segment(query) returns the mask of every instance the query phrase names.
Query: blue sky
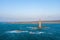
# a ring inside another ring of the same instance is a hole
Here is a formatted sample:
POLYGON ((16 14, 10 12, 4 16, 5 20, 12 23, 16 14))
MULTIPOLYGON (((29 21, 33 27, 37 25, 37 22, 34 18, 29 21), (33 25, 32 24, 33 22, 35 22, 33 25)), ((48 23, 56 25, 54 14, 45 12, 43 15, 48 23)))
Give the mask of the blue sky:
POLYGON ((42 20, 60 20, 60 0, 0 0, 0 21, 32 21, 41 19, 42 20))

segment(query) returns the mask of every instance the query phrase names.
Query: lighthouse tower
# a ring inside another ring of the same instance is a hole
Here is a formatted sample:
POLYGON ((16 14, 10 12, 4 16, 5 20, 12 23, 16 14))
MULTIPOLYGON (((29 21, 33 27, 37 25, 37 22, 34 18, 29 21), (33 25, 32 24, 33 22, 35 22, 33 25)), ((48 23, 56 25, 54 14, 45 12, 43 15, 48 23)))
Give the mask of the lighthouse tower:
POLYGON ((41 24, 42 26, 42 21, 40 19, 38 23, 39 24, 38 28, 41 29, 42 28, 41 24))

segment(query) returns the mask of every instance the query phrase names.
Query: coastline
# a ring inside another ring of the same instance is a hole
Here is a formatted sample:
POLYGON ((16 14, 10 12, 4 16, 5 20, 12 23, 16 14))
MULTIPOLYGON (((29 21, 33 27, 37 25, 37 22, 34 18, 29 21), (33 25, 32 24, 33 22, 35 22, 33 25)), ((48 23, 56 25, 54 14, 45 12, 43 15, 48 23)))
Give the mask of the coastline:
MULTIPOLYGON (((30 21, 28 22, 7 22, 5 23, 17 24, 38 24, 40 22, 38 21, 30 21)), ((60 21, 40 21, 43 23, 60 23, 60 21)))

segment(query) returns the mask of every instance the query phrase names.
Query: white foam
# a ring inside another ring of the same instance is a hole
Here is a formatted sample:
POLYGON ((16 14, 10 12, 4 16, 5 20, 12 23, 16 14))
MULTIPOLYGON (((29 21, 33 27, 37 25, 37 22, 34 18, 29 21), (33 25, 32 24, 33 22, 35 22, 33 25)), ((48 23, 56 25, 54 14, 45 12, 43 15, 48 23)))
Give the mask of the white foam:
POLYGON ((35 29, 39 29, 36 27, 26 27, 33 30, 35 29))
POLYGON ((14 30, 10 31, 6 31, 6 33, 18 33, 27 32, 29 31, 21 31, 17 30, 14 30))
POLYGON ((42 34, 46 32, 44 32, 29 32, 29 34, 42 34))

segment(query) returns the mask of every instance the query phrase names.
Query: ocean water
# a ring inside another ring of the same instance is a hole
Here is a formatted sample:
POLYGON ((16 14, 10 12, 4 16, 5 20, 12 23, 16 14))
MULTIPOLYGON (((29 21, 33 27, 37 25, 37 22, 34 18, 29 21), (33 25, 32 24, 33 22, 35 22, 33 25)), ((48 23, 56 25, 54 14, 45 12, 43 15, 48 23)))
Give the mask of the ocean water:
POLYGON ((0 23, 0 40, 60 40, 60 24, 58 23, 52 24, 54 23, 42 23, 42 27, 44 27, 42 29, 38 29, 38 24, 14 24, 4 23, 0 23))

